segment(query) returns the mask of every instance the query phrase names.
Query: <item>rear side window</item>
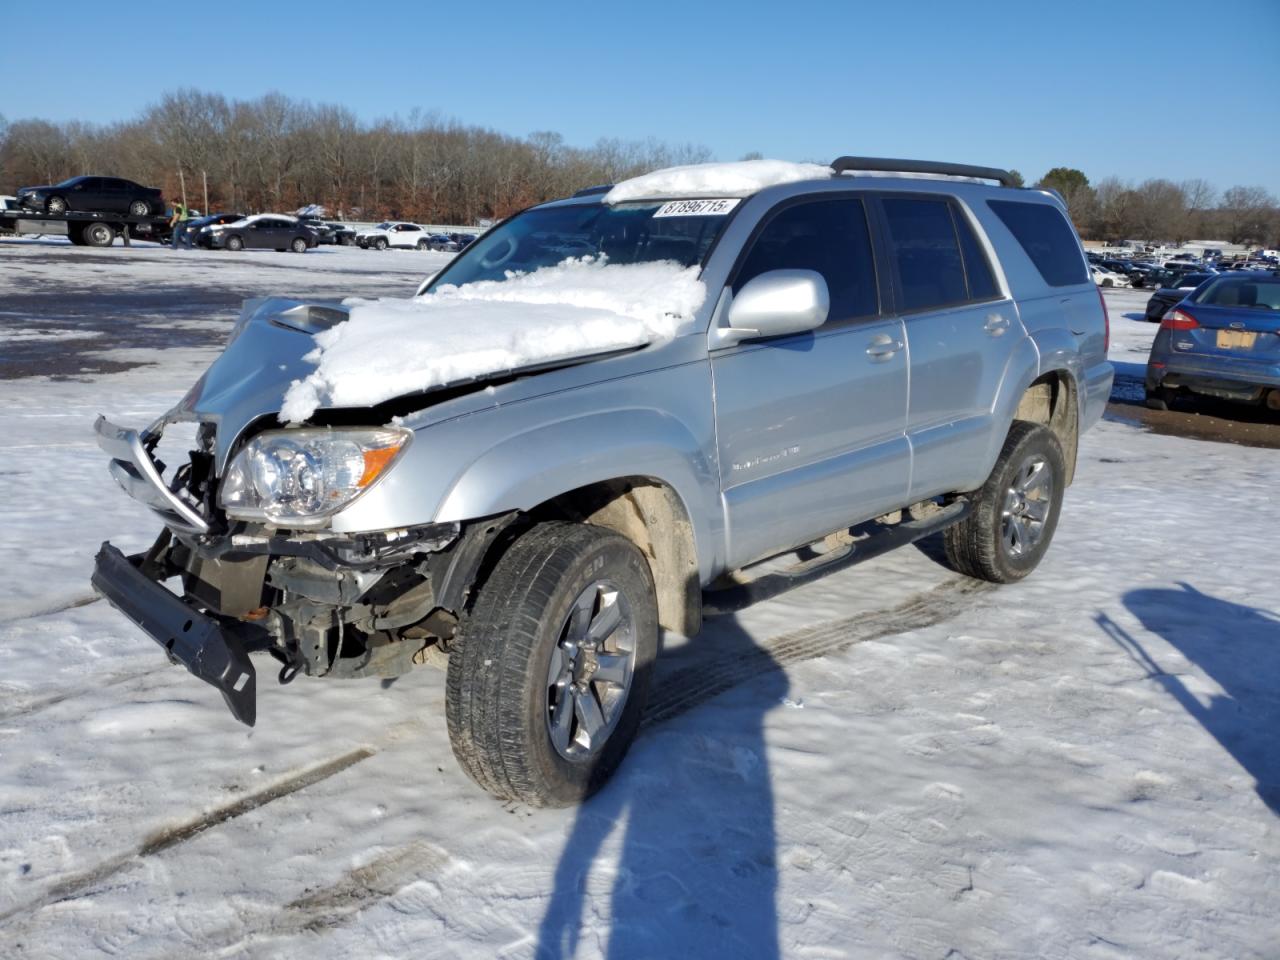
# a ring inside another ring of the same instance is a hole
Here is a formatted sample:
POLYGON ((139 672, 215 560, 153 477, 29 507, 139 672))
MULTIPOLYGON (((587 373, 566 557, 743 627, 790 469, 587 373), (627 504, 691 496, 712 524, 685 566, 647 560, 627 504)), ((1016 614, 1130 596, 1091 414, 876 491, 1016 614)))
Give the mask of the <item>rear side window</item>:
POLYGON ((1078 239, 1062 213, 1055 207, 1048 204, 992 200, 987 203, 1015 237, 1047 283, 1052 286, 1065 286, 1087 282, 1089 278, 1085 270, 1078 239))
POLYGON ((826 279, 831 303, 828 322, 878 314, 879 303, 874 262, 864 206, 861 200, 849 198, 806 202, 784 208, 771 219, 756 238, 739 271, 733 287, 735 293, 757 275, 776 269, 806 269, 818 272, 826 279))
POLYGON ((888 230, 892 257, 900 283, 904 312, 960 303, 968 299, 964 266, 949 203, 945 200, 889 197, 881 200, 888 230))
POLYGON ((999 297, 999 292, 991 268, 985 253, 966 218, 953 207, 952 211, 956 232, 959 239, 963 258, 970 300, 985 300, 999 297))

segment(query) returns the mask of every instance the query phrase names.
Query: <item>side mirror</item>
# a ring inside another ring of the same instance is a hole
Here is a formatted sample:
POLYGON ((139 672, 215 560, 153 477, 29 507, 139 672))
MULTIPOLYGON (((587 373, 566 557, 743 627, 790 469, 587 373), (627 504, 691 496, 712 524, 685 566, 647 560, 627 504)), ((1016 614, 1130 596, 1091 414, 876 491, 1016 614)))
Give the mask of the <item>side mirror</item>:
POLYGON ((802 269, 780 269, 763 273, 749 281, 733 298, 727 312, 727 329, 719 329, 718 346, 726 346, 745 340, 772 337, 814 330, 826 321, 830 307, 829 291, 824 278, 818 272, 802 269))

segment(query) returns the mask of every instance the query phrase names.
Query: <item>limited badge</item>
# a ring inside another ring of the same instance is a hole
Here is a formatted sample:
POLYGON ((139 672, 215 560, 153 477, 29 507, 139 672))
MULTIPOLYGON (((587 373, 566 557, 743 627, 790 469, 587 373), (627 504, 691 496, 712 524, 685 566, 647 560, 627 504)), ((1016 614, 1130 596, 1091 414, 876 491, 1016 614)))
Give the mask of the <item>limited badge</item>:
POLYGON ((740 198, 721 198, 717 199, 690 199, 671 201, 665 204, 654 213, 654 218, 689 216, 716 216, 725 215, 732 211, 740 202, 740 198))

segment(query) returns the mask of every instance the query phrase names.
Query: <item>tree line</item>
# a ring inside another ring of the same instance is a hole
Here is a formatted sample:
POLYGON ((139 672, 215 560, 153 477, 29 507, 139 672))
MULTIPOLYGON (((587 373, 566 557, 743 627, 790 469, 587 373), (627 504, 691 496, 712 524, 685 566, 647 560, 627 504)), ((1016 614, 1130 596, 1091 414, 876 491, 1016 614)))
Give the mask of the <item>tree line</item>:
MULTIPOLYGON (((273 92, 252 100, 235 100, 191 88, 167 93, 132 120, 109 124, 0 118, 0 193, 25 185, 56 182, 83 173, 123 176, 163 190, 167 198, 180 197, 183 184, 189 204, 204 208, 206 183, 209 209, 247 212, 284 211, 319 202, 333 215, 359 219, 403 218, 422 222, 471 224, 482 218, 501 218, 528 205, 666 166, 707 161, 711 153, 701 145, 603 139, 588 147, 572 147, 557 133, 545 131, 519 137, 426 113, 364 122, 346 107, 298 100, 273 92)), ((1232 186, 1220 194, 1205 180, 1149 179, 1137 184, 1110 177, 1093 184, 1081 170, 1056 166, 1035 184, 1059 190, 1082 237, 1104 240, 1141 239, 1179 242, 1199 238, 1280 247, 1280 208, 1275 197, 1259 186, 1232 186)))
POLYGON ((219 94, 183 89, 166 94, 131 120, 109 124, 0 118, 0 192, 11 192, 21 185, 54 183, 84 173, 119 176, 162 189, 166 198, 180 198, 183 185, 190 206, 203 207, 206 181, 209 209, 250 212, 283 211, 314 203, 324 204, 330 215, 364 219, 396 218, 435 223, 471 224, 482 218, 500 218, 531 204, 566 195, 589 185, 612 182, 660 167, 709 160, 709 151, 700 145, 601 139, 588 148, 571 146, 556 132, 536 132, 522 138, 416 111, 408 116, 364 122, 346 107, 296 100, 275 92, 252 100, 230 100, 219 94))
POLYGON ((1156 177, 1136 183, 1109 176, 1094 184, 1081 170, 1057 166, 1043 176, 1036 186, 1054 188, 1063 196, 1075 225, 1083 237, 1115 242, 1126 239, 1169 241, 1180 243, 1193 239, 1226 241, 1241 244, 1280 248, 1280 204, 1264 187, 1235 185, 1219 193, 1203 178, 1177 182, 1156 177))

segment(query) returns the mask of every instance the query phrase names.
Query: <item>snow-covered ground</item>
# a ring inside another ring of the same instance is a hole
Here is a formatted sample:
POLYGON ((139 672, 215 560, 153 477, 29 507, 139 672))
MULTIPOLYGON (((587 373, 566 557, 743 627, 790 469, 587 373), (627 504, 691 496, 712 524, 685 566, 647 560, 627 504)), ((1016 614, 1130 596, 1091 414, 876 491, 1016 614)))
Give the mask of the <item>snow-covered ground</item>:
MULTIPOLYGON (((953 575, 926 549, 907 548, 731 616, 711 620, 696 642, 669 644, 654 687, 648 725, 615 781, 579 810, 541 811, 491 801, 458 771, 443 726, 443 675, 427 669, 395 681, 274 683, 262 663, 258 727, 236 725, 215 692, 164 661, 155 646, 88 591, 90 558, 103 538, 140 549, 156 524, 113 486, 90 434, 96 412, 135 424, 167 407, 195 378, 211 346, 131 351, 152 365, 67 379, 0 379, 0 552, 7 589, 0 598, 0 957, 607 957, 970 958, 1275 958, 1280 935, 1280 621, 1276 451, 1150 435, 1125 422, 1105 421, 1087 435, 1053 548, 1031 579, 995 589, 953 575)), ((409 254, 270 255, 217 263, 222 254, 67 250, 57 270, 0 243, 0 291, 7 299, 36 281, 73 302, 78 285, 164 285, 180 292, 221 283, 267 284, 278 266, 290 284, 368 296, 393 281, 366 271, 430 272, 409 254)), ((1141 311, 1142 292, 1109 292, 1115 360, 1139 365, 1156 326, 1123 317, 1141 311)), ((58 329, 46 316, 3 313, 0 331, 58 329)), ((112 329, 84 296, 84 329, 112 329)))

